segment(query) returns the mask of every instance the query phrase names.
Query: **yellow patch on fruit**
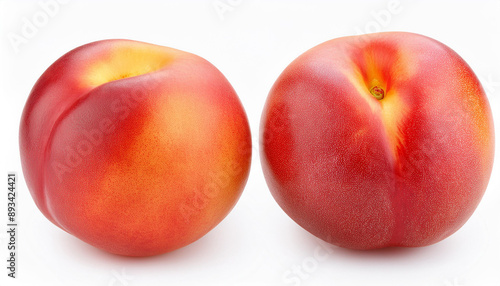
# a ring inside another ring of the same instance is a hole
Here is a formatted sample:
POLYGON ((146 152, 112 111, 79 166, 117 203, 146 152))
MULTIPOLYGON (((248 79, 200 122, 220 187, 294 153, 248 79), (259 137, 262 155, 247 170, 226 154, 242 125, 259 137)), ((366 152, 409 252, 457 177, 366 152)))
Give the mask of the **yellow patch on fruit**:
POLYGON ((88 69, 83 73, 86 75, 83 80, 84 84, 94 87, 116 80, 137 76, 153 72, 158 70, 165 66, 174 60, 175 55, 172 53, 166 53, 165 48, 153 46, 132 45, 114 47, 107 55, 89 64, 88 69))
POLYGON ((404 139, 400 131, 399 126, 403 122, 406 115, 408 111, 407 105, 403 102, 402 97, 397 95, 397 91, 391 90, 384 99, 380 100, 382 122, 385 128, 390 145, 395 159, 397 156, 397 151, 399 147, 403 142, 404 139))
POLYGON ((404 139, 399 128, 405 117, 408 111, 407 105, 403 102, 403 98, 398 95, 397 84, 410 78, 416 73, 416 66, 412 57, 392 48, 379 43, 368 43, 369 47, 362 47, 355 53, 353 53, 352 66, 343 73, 355 88, 360 96, 364 98, 373 113, 378 114, 381 119, 395 159, 396 158, 398 149, 404 139))

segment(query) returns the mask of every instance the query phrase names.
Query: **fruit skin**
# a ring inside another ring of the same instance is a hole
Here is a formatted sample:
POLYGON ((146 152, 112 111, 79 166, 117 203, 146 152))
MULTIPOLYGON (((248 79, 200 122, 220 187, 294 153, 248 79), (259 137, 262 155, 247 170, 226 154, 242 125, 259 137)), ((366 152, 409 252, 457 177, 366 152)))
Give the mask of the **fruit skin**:
POLYGON ((24 176, 34 201, 45 216, 57 226, 90 244, 112 253, 130 256, 146 256, 168 252, 186 245, 200 238, 219 223, 231 210, 240 196, 248 177, 251 157, 251 136, 246 114, 234 90, 224 76, 209 62, 193 54, 165 47, 128 40, 104 40, 81 46, 64 55, 48 68, 34 86, 23 111, 20 127, 20 151, 24 176))
POLYGON ((354 249, 373 249, 394 246, 412 247, 430 245, 447 237, 459 229, 471 215, 479 203, 487 186, 492 169, 494 150, 494 133, 492 115, 487 98, 475 74, 459 55, 443 44, 422 35, 402 32, 389 32, 352 37, 338 38, 316 46, 295 59, 283 72, 272 87, 261 117, 261 162, 267 183, 276 201, 291 218, 308 231, 322 239, 338 246, 354 249), (385 90, 385 96, 379 100, 370 92, 375 86, 385 90))

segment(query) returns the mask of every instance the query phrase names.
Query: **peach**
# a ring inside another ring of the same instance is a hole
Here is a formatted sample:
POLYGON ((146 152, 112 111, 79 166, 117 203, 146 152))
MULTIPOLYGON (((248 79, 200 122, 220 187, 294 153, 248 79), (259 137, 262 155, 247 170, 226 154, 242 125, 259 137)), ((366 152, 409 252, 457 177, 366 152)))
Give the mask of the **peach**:
POLYGON ((316 46, 295 59, 282 73, 270 91, 261 119, 261 160, 267 183, 276 201, 291 218, 308 231, 322 239, 342 247, 356 249, 372 249, 393 246, 413 247, 433 244, 456 232, 469 218, 479 203, 487 186, 492 169, 494 150, 494 133, 492 116, 488 101, 479 81, 471 69, 459 55, 442 43, 421 35, 401 32, 389 32, 335 39, 316 46))
POLYGON ((25 106, 20 125, 20 150, 24 175, 34 201, 43 214, 58 227, 92 245, 112 253, 130 256, 148 256, 172 251, 195 241, 212 229, 229 213, 239 198, 248 178, 251 156, 251 144, 249 124, 244 110, 234 90, 226 79, 212 64, 196 55, 170 48, 128 40, 104 40, 84 45, 65 54, 47 69, 35 84, 25 106))

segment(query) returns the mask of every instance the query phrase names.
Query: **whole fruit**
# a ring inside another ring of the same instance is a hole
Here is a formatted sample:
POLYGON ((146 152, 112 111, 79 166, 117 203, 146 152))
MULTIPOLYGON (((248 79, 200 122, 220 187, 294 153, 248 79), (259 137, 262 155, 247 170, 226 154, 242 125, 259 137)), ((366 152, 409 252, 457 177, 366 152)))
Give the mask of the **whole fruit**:
POLYGON ((285 212, 302 227, 320 238, 338 246, 355 249, 372 249, 393 246, 409 247, 430 245, 447 237, 459 229, 472 214, 479 203, 487 186, 492 169, 494 150, 494 133, 492 116, 488 101, 477 77, 461 57, 442 43, 421 35, 401 32, 390 32, 334 39, 314 47, 293 61, 278 78, 269 94, 261 119, 261 161, 268 185, 275 199, 285 212))
POLYGON ((250 129, 245 112, 235 92, 227 80, 212 64, 196 55, 170 48, 128 40, 104 40, 84 45, 65 54, 47 69, 34 86, 25 106, 20 125, 20 150, 24 175, 32 196, 41 212, 53 223, 69 233, 92 245, 112 253, 131 256, 144 256, 164 253, 184 246, 200 238, 219 223, 229 212, 238 200, 248 177, 251 157, 250 129))

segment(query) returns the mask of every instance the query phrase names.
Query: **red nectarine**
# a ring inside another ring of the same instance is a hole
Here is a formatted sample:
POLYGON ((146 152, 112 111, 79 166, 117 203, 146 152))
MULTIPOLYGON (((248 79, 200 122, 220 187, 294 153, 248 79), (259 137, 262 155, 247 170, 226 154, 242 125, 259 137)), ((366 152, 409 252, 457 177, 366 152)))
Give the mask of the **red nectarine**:
POLYGON ((38 207, 47 218, 62 229, 90 244, 113 253, 132 256, 143 256, 164 253, 186 245, 200 238, 220 222, 234 206, 242 191, 248 177, 251 155, 250 129, 245 112, 234 90, 224 76, 209 62, 195 55, 174 49, 128 40, 107 40, 84 45, 64 55, 46 70, 35 85, 25 106, 20 125, 20 147, 23 170, 27 184, 38 207))
POLYGON ((356 249, 371 249, 392 246, 422 246, 435 243, 447 237, 459 229, 471 215, 480 201, 487 186, 492 168, 494 148, 494 134, 492 117, 487 98, 478 79, 463 59, 447 46, 430 38, 412 33, 390 32, 335 39, 316 46, 293 61, 280 76, 270 91, 261 119, 261 160, 268 186, 277 202, 290 217, 311 233, 335 245, 356 249))

